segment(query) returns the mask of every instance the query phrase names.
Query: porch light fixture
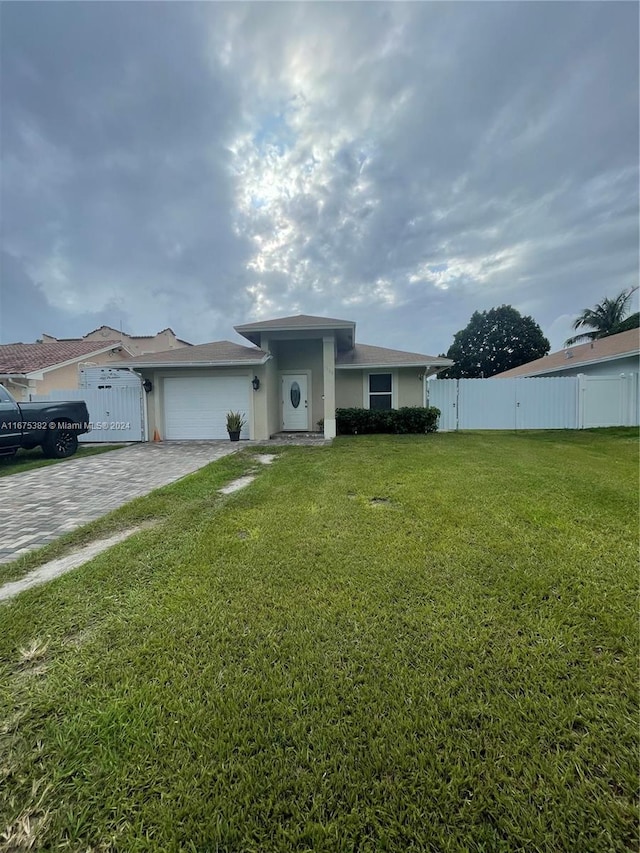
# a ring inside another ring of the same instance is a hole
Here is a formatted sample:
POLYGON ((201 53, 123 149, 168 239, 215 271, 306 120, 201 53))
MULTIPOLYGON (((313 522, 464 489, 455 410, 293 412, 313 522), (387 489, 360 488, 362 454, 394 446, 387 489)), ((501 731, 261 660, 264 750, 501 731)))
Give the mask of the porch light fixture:
POLYGON ((251 383, 254 391, 258 391, 260 387, 260 381, 256 374, 254 377, 251 383))
POLYGON ((153 385, 150 379, 145 379, 142 385, 143 388, 146 393, 150 393, 153 389, 153 385))

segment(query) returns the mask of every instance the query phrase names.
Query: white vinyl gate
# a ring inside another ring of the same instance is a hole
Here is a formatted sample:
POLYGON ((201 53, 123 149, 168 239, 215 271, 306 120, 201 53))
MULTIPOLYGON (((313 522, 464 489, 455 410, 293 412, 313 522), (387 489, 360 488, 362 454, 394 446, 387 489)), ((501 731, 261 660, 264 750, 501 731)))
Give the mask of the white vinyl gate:
POLYGON ((130 442, 143 441, 145 437, 143 393, 139 383, 137 387, 114 387, 106 389, 79 389, 55 391, 45 395, 31 395, 31 400, 35 402, 82 400, 86 402, 92 427, 90 432, 79 436, 79 442, 130 442))
POLYGON ((141 376, 128 368, 91 366, 88 364, 84 364, 79 367, 78 376, 78 389, 107 390, 118 387, 133 387, 139 389, 142 381, 141 376))
POLYGON ((623 425, 635 426, 639 424, 638 411, 638 375, 632 374, 625 374, 615 377, 600 376, 582 377, 577 377, 583 380, 580 390, 580 405, 579 416, 585 427, 605 427, 623 425))
POLYGON ((427 403, 440 409, 439 430, 459 430, 581 429, 606 426, 634 426, 639 424, 638 401, 638 374, 626 374, 617 376, 540 377, 501 379, 460 379, 430 380, 427 384, 427 403))

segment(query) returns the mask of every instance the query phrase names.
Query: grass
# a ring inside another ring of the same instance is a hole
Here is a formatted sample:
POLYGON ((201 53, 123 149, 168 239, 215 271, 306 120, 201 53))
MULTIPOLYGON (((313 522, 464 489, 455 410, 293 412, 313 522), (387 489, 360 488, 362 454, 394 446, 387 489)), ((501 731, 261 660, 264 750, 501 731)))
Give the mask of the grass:
POLYGON ((3 697, 6 704, 0 806, 6 849, 122 851, 510 851, 623 851, 637 848, 637 437, 631 430, 593 433, 473 434, 339 439, 329 448, 288 448, 248 489, 223 499, 214 491, 253 463, 245 451, 136 503, 139 518, 158 511, 160 523, 45 587, 26 592, 2 610, 3 697))
MULTIPOLYGON (((42 467, 69 461, 68 459, 49 459, 44 456, 41 447, 30 450, 20 449, 14 457, 0 456, 0 478, 42 467)), ((76 453, 71 459, 75 459, 107 452, 112 450, 121 449, 124 445, 95 446, 91 447, 80 445, 76 453)))
POLYGON ((209 471, 205 479, 198 475, 191 475, 173 484, 156 490, 145 496, 135 499, 102 517, 58 538, 51 544, 27 553, 13 561, 0 565, 0 584, 15 580, 48 561, 64 556, 90 542, 150 521, 161 521, 171 518, 173 526, 178 528, 194 514, 201 512, 204 506, 211 510, 218 500, 212 493, 221 486, 255 468, 252 456, 260 450, 256 449, 222 458, 209 471))

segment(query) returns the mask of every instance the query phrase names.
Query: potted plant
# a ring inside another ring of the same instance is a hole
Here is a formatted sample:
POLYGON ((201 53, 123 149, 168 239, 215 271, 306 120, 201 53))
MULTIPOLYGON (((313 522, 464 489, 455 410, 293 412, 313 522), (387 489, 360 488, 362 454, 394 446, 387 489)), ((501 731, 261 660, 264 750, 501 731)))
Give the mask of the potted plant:
POLYGON ((227 425, 227 430, 229 434, 230 441, 238 441, 239 439, 241 430, 246 423, 246 419, 242 413, 231 411, 227 413, 226 419, 227 425))

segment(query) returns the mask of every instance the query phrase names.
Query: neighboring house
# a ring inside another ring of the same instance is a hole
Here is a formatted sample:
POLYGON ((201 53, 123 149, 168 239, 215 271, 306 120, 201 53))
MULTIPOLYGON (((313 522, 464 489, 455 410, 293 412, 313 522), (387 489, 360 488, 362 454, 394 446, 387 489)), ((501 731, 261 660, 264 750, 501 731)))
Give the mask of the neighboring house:
POLYGON ((235 330, 253 345, 249 346, 223 341, 210 343, 132 358, 126 364, 141 373, 152 384, 148 399, 149 436, 156 434, 163 439, 209 439, 226 437, 226 414, 229 410, 244 412, 248 422, 240 437, 263 440, 280 431, 314 431, 322 421, 325 437, 334 437, 336 430, 335 407, 393 408, 424 405, 425 378, 452 364, 449 359, 355 343, 355 322, 314 316, 299 315, 237 326, 235 330))
MULTIPOLYGON (((109 326, 104 325, 94 330, 77 340, 101 342, 107 340, 116 340, 121 342, 131 354, 135 356, 146 353, 163 351, 186 346, 190 346, 189 342, 178 339, 172 329, 168 328, 160 331, 154 335, 144 336, 131 335, 117 330, 109 326)), ((55 342, 59 339, 45 334, 42 337, 43 342, 55 342)))
POLYGON ((502 378, 556 376, 574 376, 581 374, 592 376, 617 375, 621 373, 639 372, 640 334, 638 328, 627 331, 561 350, 499 374, 491 378, 502 378))
POLYGON ((89 341, 81 340, 61 340, 47 343, 19 343, 0 345, 0 383, 6 387, 18 401, 28 401, 31 394, 46 394, 58 389, 74 389, 78 387, 78 369, 80 365, 88 362, 96 365, 120 365, 131 355, 118 340, 89 341))
POLYGON ((83 365, 100 366, 117 365, 125 359, 147 353, 189 347, 189 343, 178 338, 170 327, 150 336, 133 336, 104 325, 80 338, 58 339, 45 333, 37 343, 0 345, 0 380, 19 401, 29 401, 29 394, 46 394, 54 391, 78 389, 79 366, 83 365))

